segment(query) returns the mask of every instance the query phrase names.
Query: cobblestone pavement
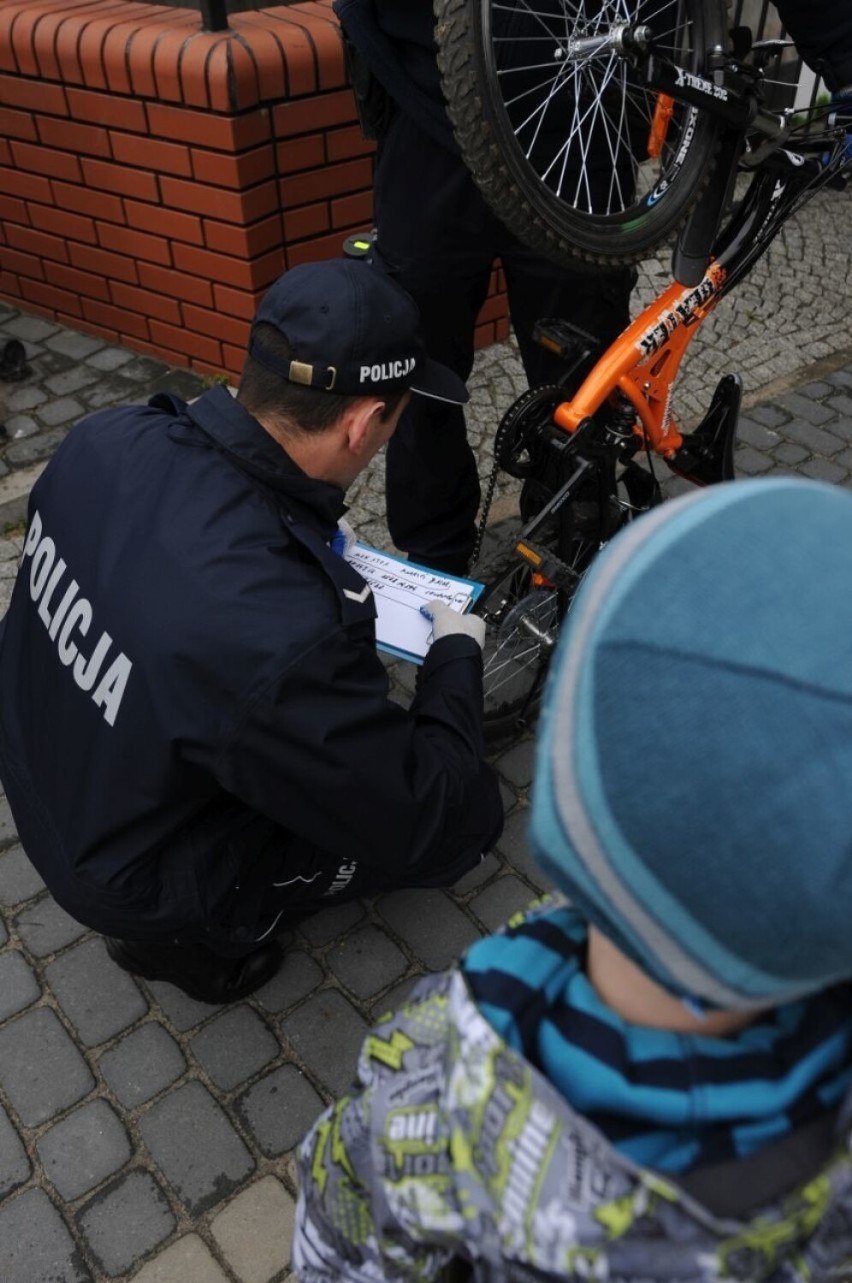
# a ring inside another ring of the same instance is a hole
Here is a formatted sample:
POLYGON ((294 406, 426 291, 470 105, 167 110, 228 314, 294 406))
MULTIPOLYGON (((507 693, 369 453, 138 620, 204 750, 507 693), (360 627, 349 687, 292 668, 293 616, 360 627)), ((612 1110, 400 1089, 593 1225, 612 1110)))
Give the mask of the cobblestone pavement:
MULTIPOLYGON (((101 939, 72 920, 53 901, 20 848, 5 799, 0 793, 0 1280, 7 1283, 280 1283, 286 1279, 295 1190, 292 1151, 323 1103, 346 1089, 367 1023, 401 996, 420 973, 445 966, 476 936, 495 927, 547 885, 531 861, 525 835, 534 746, 529 737, 497 757, 508 818, 498 849, 451 891, 406 891, 323 912, 292 934, 281 974, 248 1000, 223 1008, 200 1005, 166 984, 136 982, 108 961, 101 939)), ((849 328, 850 200, 831 196, 818 203, 806 243, 794 225, 769 259, 707 325, 684 376, 681 407, 686 424, 697 417, 717 379, 731 367, 743 371, 747 391, 736 464, 741 475, 792 471, 852 487, 852 335, 849 328)), ((0 384, 0 415, 9 436, 0 453, 0 520, 15 521, 25 484, 76 419, 92 408, 141 399, 164 387, 191 397, 202 388, 200 380, 0 305, 0 343, 13 336, 25 341, 32 372, 21 384, 0 384)), ((485 472, 495 419, 524 387, 515 351, 508 343, 479 354, 473 379, 472 432, 485 472)), ((353 491, 353 523, 367 539, 386 545, 379 469, 372 470, 353 491)), ((0 537, 0 615, 8 602, 22 542, 20 526, 0 537)), ((664 282, 664 264, 646 267, 638 291, 645 298, 664 282)), ((411 669, 397 664, 390 673, 400 699, 411 682, 411 669)), ((502 490, 495 511, 504 517, 511 509, 511 490, 502 490)))

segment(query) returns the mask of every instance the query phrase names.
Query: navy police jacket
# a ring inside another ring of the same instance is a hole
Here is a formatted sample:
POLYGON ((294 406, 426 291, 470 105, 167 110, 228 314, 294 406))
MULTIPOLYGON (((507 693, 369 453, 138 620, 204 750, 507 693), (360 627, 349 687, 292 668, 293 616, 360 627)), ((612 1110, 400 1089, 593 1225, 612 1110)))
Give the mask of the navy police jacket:
POLYGON ((0 627, 0 775, 25 850, 61 905, 87 926, 129 937, 261 917, 265 887, 301 878, 311 865, 358 861, 386 879, 413 881, 437 867, 463 872, 499 834, 502 812, 494 773, 482 762, 481 657, 475 641, 456 635, 432 646, 410 712, 389 700, 386 672, 375 650, 373 597, 358 573, 327 546, 344 507, 341 489, 308 477, 223 387, 215 387, 189 408, 168 398, 93 415, 73 429, 33 489, 22 562, 8 614, 0 627))

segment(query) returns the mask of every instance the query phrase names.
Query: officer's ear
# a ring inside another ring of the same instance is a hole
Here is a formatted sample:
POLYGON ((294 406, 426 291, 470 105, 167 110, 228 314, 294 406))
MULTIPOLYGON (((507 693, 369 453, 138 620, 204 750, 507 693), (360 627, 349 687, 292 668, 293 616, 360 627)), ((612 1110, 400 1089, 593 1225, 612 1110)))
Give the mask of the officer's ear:
POLYGON ((360 398, 351 405, 345 417, 349 452, 357 458, 363 457, 370 458, 377 448, 377 439, 381 445, 387 436, 386 402, 379 398, 360 398))

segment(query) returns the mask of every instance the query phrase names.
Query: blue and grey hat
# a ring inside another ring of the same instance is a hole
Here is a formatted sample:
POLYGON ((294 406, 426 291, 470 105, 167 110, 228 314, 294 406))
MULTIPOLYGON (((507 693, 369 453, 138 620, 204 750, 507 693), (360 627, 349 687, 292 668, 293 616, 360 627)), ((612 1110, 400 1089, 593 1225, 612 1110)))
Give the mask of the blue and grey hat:
POLYGON ((598 558, 577 595, 550 677, 537 762, 531 837, 540 863, 584 914, 645 970, 671 991, 720 1008, 752 1008, 779 1003, 852 977, 852 494, 821 483, 782 479, 729 483, 667 503, 624 530, 598 558))

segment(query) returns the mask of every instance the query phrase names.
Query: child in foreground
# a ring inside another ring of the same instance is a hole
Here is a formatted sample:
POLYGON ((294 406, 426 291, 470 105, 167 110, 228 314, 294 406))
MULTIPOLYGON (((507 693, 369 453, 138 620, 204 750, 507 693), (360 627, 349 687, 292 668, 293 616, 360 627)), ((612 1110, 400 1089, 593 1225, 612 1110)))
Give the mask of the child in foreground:
POLYGON ((477 1280, 606 1280, 610 1283, 811 1282, 852 1280, 852 513, 852 494, 820 483, 781 479, 725 484, 666 504, 622 531, 597 560, 577 596, 551 672, 539 740, 530 832, 537 859, 561 891, 471 947, 451 971, 421 980, 406 1003, 372 1032, 361 1049, 357 1086, 317 1121, 299 1152, 301 1184, 293 1262, 302 1283, 440 1279, 455 1272, 477 1280))

